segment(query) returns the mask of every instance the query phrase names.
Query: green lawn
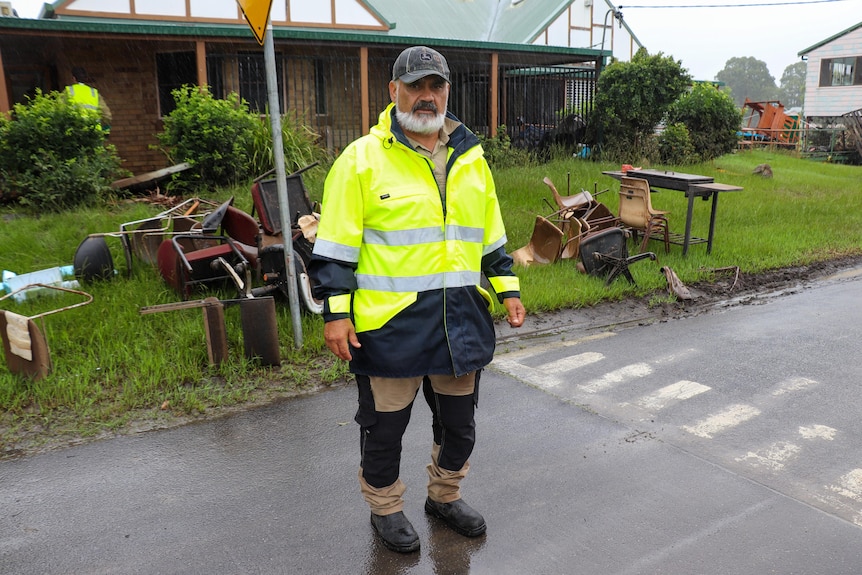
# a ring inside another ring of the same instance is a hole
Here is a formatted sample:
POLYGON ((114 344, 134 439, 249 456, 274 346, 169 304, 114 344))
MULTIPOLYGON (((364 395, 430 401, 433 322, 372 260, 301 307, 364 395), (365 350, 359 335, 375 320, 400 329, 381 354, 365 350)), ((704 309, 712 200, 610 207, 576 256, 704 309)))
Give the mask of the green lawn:
MULTIPOLYGON (((140 307, 179 300, 152 267, 136 260, 129 279, 118 239, 108 238, 119 273, 115 279, 83 288, 95 297, 93 304, 49 316, 40 322, 51 350, 54 367, 51 375, 35 383, 9 373, 4 360, 0 366, 0 458, 33 439, 78 437, 125 430, 142 421, 156 425, 184 417, 205 417, 224 409, 283 396, 342 380, 346 374, 345 365, 333 359, 323 344, 321 318, 302 314, 303 348, 298 351, 293 344, 291 315, 286 304, 277 306, 282 366, 267 369, 245 359, 238 308, 225 308, 230 359, 217 369, 208 365, 201 309, 139 315, 140 307)), ((657 268, 668 264, 686 284, 708 280, 716 267, 738 266, 743 272, 755 272, 862 253, 862 215, 858 209, 862 191, 862 167, 816 163, 772 151, 747 151, 677 170, 712 176, 719 182, 744 186, 744 191, 725 194, 720 198, 713 253, 707 257, 705 245, 692 245, 686 258, 677 245, 667 255, 656 241, 649 248, 660 256, 657 262, 640 262, 630 267, 638 286, 619 281, 606 288, 603 280, 579 273, 573 260, 519 270, 527 312, 589 306, 605 300, 652 294, 666 298, 666 281, 657 268), (775 178, 765 179, 751 173, 762 162, 771 164, 775 178)), ((124 202, 105 208, 32 218, 4 209, 0 213, 0 268, 21 273, 72 263, 77 245, 89 234, 119 230, 119 224, 148 217, 162 208, 139 202, 124 202)), ((542 178, 549 176, 562 194, 610 189, 597 198, 616 214, 618 182, 600 173, 620 166, 573 160, 494 172, 512 251, 528 243, 536 214, 549 215, 552 197, 542 178)), ((654 207, 670 211, 670 230, 682 233, 687 203, 682 193, 660 192, 653 197, 654 207)), ((28 316, 78 301, 74 296, 36 298, 21 305, 5 299, 0 307, 28 316)), ((234 194, 236 206, 251 212, 249 186, 214 193, 208 197, 219 202, 234 194)), ((705 237, 708 225, 709 204, 697 202, 692 235, 705 237)), ((320 197, 325 170, 316 167, 306 175, 306 183, 316 200, 320 197)))

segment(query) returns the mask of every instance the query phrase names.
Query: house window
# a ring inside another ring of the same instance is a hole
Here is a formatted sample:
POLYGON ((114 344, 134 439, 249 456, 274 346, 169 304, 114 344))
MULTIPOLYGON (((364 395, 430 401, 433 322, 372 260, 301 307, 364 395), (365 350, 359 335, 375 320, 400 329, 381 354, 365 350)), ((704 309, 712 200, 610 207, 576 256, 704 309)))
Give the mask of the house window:
POLYGON ((862 74, 859 69, 858 62, 862 58, 858 57, 841 57, 843 58, 823 59, 821 65, 821 71, 820 86, 841 86, 862 85, 862 74))
MULTIPOLYGON (((262 113, 268 109, 267 82, 264 55, 260 52, 241 52, 236 55, 239 75, 239 95, 248 102, 249 109, 262 113)), ((277 54, 276 61, 276 72, 278 91, 279 110, 284 111, 282 58, 277 54)))
POLYGON ((156 55, 158 86, 159 108, 161 116, 166 116, 174 110, 176 106, 172 91, 185 85, 197 85, 196 59, 195 52, 184 52, 162 53, 156 55))
POLYGON ((327 103, 326 99, 327 89, 327 66, 325 61, 321 60, 314 60, 315 78, 315 97, 316 115, 327 115, 327 103))

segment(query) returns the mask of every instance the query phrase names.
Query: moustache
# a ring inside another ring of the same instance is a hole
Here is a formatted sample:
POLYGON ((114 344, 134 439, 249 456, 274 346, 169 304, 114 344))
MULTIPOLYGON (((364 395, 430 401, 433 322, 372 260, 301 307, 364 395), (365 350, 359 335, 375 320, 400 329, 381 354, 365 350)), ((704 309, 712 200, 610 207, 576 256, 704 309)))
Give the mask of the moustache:
POLYGON ((436 105, 430 102, 419 102, 412 108, 412 112, 416 112, 421 110, 425 110, 430 111, 436 114, 438 110, 436 105))

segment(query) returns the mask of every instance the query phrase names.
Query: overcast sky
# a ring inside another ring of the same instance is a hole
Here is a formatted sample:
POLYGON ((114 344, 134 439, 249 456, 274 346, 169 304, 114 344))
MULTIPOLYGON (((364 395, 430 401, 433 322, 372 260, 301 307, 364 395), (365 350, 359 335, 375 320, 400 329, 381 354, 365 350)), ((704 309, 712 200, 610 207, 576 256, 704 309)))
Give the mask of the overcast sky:
POLYGON ((812 0, 795 2, 776 0, 634 0, 628 5, 621 0, 623 17, 638 39, 652 55, 660 51, 682 61, 683 66, 698 80, 712 80, 730 58, 751 56, 766 63, 770 73, 778 84, 785 67, 800 61, 798 53, 862 21, 862 0, 812 0))
MULTIPOLYGON (((651 54, 661 52, 681 62, 697 80, 712 80, 730 58, 751 56, 766 63, 770 73, 778 85, 785 67, 800 61, 797 53, 862 21, 862 0, 804 0, 796 2, 781 0, 630 0, 618 0, 624 18, 635 35, 651 54)), ((20 17, 37 17, 43 0, 11 0, 20 17)))

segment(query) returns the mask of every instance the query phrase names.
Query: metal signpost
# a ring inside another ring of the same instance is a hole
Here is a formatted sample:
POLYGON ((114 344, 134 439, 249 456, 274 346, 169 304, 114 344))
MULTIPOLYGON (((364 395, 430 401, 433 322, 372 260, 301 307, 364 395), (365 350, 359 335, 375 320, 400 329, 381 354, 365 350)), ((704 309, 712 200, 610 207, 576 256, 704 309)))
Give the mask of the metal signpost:
POLYGON ((272 27, 269 18, 272 0, 236 0, 240 7, 257 41, 264 49, 268 101, 271 121, 276 179, 284 247, 284 262, 287 279, 289 305, 291 314, 295 347, 299 350, 303 344, 297 280, 291 238, 291 226, 283 148, 283 144, 272 27))

